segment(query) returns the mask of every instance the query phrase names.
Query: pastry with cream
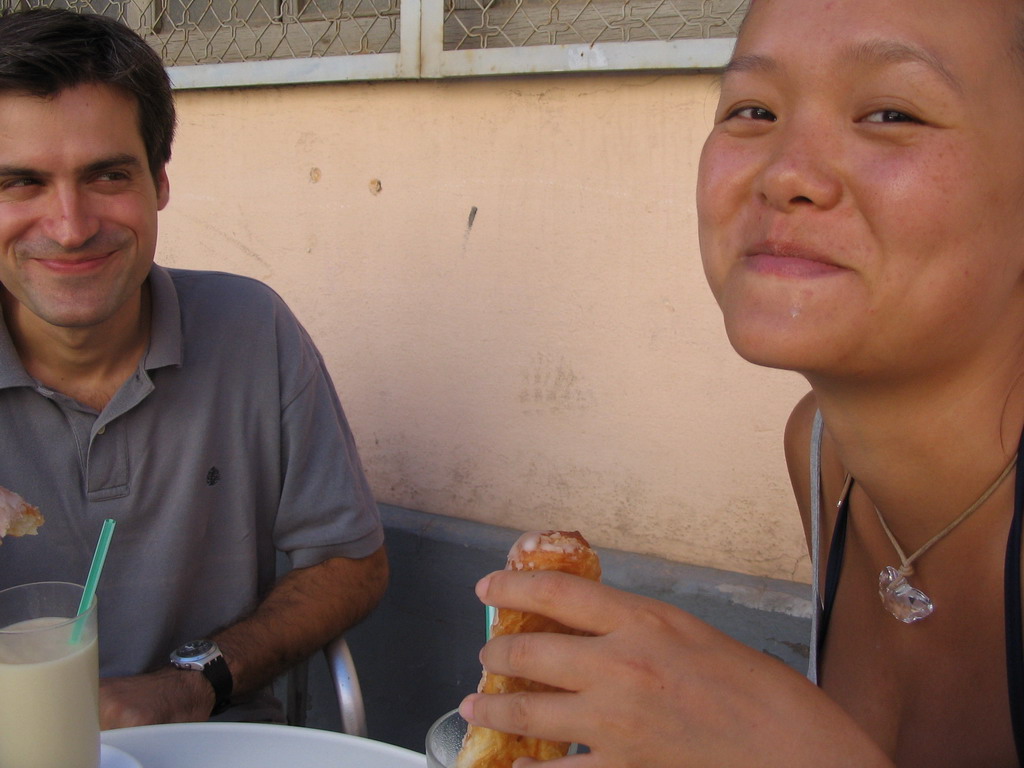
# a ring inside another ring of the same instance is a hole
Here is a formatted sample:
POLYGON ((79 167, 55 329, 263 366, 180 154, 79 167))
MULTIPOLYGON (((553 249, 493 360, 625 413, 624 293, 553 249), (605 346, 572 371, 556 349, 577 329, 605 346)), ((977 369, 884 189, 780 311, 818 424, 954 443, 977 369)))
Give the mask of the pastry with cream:
MULTIPOLYGON (((525 532, 509 551, 506 568, 513 570, 559 570, 599 582, 601 574, 599 557, 578 531, 525 532)), ((537 739, 470 725, 454 768, 509 768, 517 758, 528 757, 543 761, 565 756, 571 744, 537 739)), ((549 632, 580 635, 585 634, 540 615, 507 609, 497 609, 492 627, 492 637, 519 632, 549 632)), ((556 690, 550 686, 520 678, 488 673, 485 669, 478 690, 487 694, 527 691, 536 692, 556 690)))
POLYGON ((9 535, 14 537, 26 535, 35 535, 39 526, 45 521, 38 508, 28 503, 18 494, 0 486, 0 543, 4 536, 9 535))

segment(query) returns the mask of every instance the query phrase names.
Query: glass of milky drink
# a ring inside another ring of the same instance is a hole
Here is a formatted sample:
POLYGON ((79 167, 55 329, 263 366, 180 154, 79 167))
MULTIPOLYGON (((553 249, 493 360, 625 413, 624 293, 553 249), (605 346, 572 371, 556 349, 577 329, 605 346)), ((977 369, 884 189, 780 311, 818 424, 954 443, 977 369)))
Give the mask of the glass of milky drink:
POLYGON ((80 616, 76 618, 83 591, 82 586, 61 582, 42 582, 22 585, 0 591, 0 766, 15 768, 98 768, 99 762, 98 669, 96 601, 80 616))

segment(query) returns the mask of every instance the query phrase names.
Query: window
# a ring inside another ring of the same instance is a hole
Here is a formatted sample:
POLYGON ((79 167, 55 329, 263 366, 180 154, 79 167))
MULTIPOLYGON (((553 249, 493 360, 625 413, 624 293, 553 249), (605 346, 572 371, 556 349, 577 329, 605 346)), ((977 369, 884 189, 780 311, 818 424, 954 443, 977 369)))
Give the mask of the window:
POLYGON ((0 0, 0 8, 48 6, 95 12, 120 19, 145 36, 166 62, 176 87, 185 88, 391 78, 428 78, 494 74, 653 69, 715 69, 725 64, 749 0, 0 0))
POLYGON ((609 42, 663 41, 735 36, 743 3, 716 3, 709 0, 690 2, 683 0, 619 0, 615 2, 596 2, 590 0, 449 0, 445 7, 444 34, 444 50, 517 47, 576 43, 590 45, 609 42))

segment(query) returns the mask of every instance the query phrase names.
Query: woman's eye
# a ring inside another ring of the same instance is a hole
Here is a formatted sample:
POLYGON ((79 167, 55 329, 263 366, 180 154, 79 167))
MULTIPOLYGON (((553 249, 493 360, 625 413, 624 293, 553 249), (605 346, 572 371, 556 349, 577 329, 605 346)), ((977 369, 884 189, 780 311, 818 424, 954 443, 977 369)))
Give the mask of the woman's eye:
POLYGON ((728 118, 735 118, 775 122, 777 118, 771 111, 763 107, 751 106, 737 109, 728 114, 728 118))
POLYGON ((864 122, 875 123, 918 123, 920 121, 912 116, 897 110, 879 110, 868 115, 864 118, 864 122))

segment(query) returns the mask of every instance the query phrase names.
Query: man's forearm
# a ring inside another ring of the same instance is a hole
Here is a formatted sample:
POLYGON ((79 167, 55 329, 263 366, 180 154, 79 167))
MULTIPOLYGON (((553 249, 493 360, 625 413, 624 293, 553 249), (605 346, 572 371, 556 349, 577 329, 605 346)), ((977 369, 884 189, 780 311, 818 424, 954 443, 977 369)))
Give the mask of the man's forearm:
POLYGON ((333 558, 311 567, 291 571, 280 581, 251 615, 214 635, 232 674, 235 693, 247 693, 266 686, 279 675, 360 621, 377 605, 386 587, 388 575, 387 559, 383 547, 370 556, 362 559, 333 558))
MULTIPOLYGON (((385 552, 382 548, 371 556, 357 560, 334 558, 314 566, 293 571, 286 575, 251 615, 214 635, 232 674, 234 692, 243 694, 262 688, 291 666, 308 656, 366 616, 380 600, 387 583, 388 567, 385 552)), ((206 720, 215 702, 211 684, 199 674, 179 671, 169 665, 148 674, 100 680, 100 726, 105 729, 161 723, 206 720)))

